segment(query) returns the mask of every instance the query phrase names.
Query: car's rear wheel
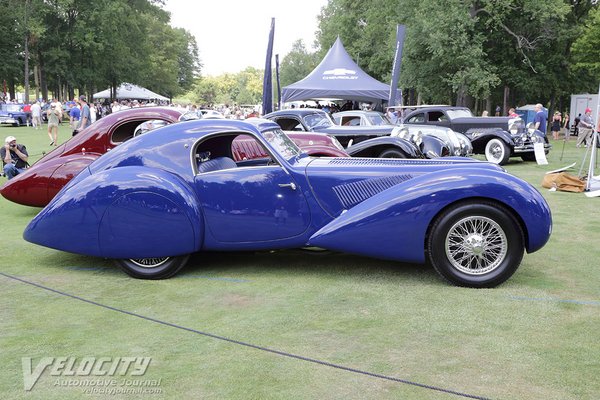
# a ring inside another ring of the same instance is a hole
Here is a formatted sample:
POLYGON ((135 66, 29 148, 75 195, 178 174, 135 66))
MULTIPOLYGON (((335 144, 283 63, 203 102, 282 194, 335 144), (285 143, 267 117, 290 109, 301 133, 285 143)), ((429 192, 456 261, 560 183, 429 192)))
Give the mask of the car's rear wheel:
POLYGON ((187 262, 189 255, 181 255, 183 256, 169 257, 143 258, 141 259, 118 259, 114 261, 122 270, 132 277, 140 279, 165 279, 173 276, 183 268, 187 262))
POLYGON ((524 236, 520 225, 514 216, 507 209, 494 203, 478 202, 466 202, 450 208, 437 217, 431 228, 426 245, 429 261, 440 275, 455 285, 478 288, 487 287, 494 287, 506 281, 516 270, 521 262, 524 251, 524 236))
POLYGON ((507 144, 503 140, 495 138, 490 140, 486 145, 485 150, 485 154, 486 160, 490 162, 495 164, 502 165, 506 164, 510 156, 510 150, 507 144))
POLYGON ((380 153, 379 158, 407 158, 405 154, 402 152, 396 149, 386 149, 380 153))

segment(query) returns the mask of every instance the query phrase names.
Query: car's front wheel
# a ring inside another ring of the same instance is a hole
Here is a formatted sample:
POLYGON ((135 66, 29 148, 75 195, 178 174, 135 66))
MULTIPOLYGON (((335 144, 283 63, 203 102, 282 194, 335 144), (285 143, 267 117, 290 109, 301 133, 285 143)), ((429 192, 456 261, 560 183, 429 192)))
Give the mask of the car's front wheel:
POLYGON ((438 273, 453 284, 475 288, 494 287, 506 281, 516 270, 520 264, 524 251, 524 236, 520 225, 510 211, 497 204, 484 202, 466 202, 450 208, 437 217, 431 228, 426 245, 429 261, 438 273))
POLYGON ((506 143, 503 140, 495 138, 490 140, 486 145, 485 150, 485 154, 486 160, 490 162, 495 164, 502 165, 506 164, 509 159, 510 155, 510 149, 506 143))
POLYGON ((169 257, 146 258, 138 259, 118 259, 114 261, 122 270, 132 277, 140 279, 163 279, 170 278, 182 269, 187 262, 189 255, 181 255, 183 256, 169 257))

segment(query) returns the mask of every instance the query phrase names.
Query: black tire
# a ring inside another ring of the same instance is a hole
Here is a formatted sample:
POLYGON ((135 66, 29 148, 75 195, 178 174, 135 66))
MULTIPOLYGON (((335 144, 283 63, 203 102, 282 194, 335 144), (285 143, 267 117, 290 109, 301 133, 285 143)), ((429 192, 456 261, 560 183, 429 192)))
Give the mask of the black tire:
POLYGON ((522 160, 525 161, 536 161, 535 153, 529 153, 521 155, 522 160))
POLYGON ((495 164, 502 165, 506 164, 508 162, 510 155, 510 148, 502 139, 494 138, 487 142, 485 149, 485 156, 487 161, 495 164))
POLYGON ((485 202, 466 202, 454 206, 446 210, 437 217, 430 230, 426 245, 426 249, 430 263, 441 276, 455 285, 476 288, 491 288, 503 283, 514 274, 521 262, 524 251, 524 235, 520 225, 514 216, 502 206, 485 202))
POLYGON ((187 262, 189 255, 182 255, 184 256, 137 259, 117 259, 113 261, 125 272, 132 277, 140 279, 150 279, 154 280, 170 278, 182 269, 187 262))
POLYGON ((405 154, 399 150, 391 148, 383 151, 379 154, 378 158, 407 158, 405 154))

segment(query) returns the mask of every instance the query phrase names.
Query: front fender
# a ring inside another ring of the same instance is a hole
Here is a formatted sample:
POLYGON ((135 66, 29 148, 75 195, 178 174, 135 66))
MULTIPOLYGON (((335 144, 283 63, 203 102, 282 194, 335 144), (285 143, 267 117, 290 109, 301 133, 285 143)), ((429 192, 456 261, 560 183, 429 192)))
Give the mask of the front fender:
POLYGON ((165 171, 136 166, 110 169, 91 174, 87 168, 76 178, 76 184, 70 184, 53 199, 50 204, 39 213, 27 227, 23 235, 26 240, 40 245, 74 253, 111 258, 139 258, 173 256, 191 253, 200 249, 203 239, 203 222, 196 197, 186 183, 176 176, 165 171))
POLYGON ((350 156, 356 157, 360 157, 369 152, 376 149, 378 154, 386 148, 395 148, 401 151, 409 157, 407 158, 423 158, 423 155, 421 151, 416 145, 409 141, 398 137, 387 136, 383 136, 362 141, 347 148, 346 151, 350 156))
POLYGON ((545 200, 537 190, 524 181, 501 171, 485 170, 477 171, 471 168, 451 168, 413 178, 390 188, 368 199, 345 212, 314 234, 309 240, 310 245, 368 256, 408 262, 425 263, 424 246, 428 229, 436 216, 446 207, 458 201, 469 199, 490 199, 507 206, 521 222, 525 234, 527 251, 532 252, 541 248, 549 238, 552 224, 550 210, 545 200))
POLYGON ((478 129, 474 128, 467 131, 465 135, 470 139, 473 146, 473 150, 477 152, 483 151, 488 141, 495 138, 500 139, 507 143, 512 149, 515 145, 514 139, 512 137, 509 133, 501 129, 493 129, 489 128, 485 129, 478 129))
POLYGON ((441 139, 437 137, 429 135, 423 135, 421 139, 422 141, 421 146, 421 152, 428 158, 434 158, 446 156, 450 154, 450 150, 445 142, 441 139))

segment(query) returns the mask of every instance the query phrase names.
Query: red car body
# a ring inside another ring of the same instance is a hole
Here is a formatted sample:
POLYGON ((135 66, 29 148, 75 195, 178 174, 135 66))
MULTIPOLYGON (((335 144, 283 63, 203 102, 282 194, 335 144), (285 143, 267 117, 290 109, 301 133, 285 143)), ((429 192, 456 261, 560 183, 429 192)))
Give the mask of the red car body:
MULTIPOLYGON (((44 207, 72 178, 102 155, 132 137, 137 127, 148 121, 162 121, 166 124, 171 124, 179 121, 186 111, 171 107, 141 107, 121 111, 109 115, 99 120, 47 154, 21 174, 6 182, 0 189, 0 194, 7 199, 19 204, 36 207, 44 207)), ((292 134, 288 135, 304 150, 310 155, 319 156, 349 156, 344 151, 336 146, 334 139, 322 134, 292 134)), ((236 140, 232 150, 237 161, 255 158, 265 157, 259 147, 241 140, 236 140)))

